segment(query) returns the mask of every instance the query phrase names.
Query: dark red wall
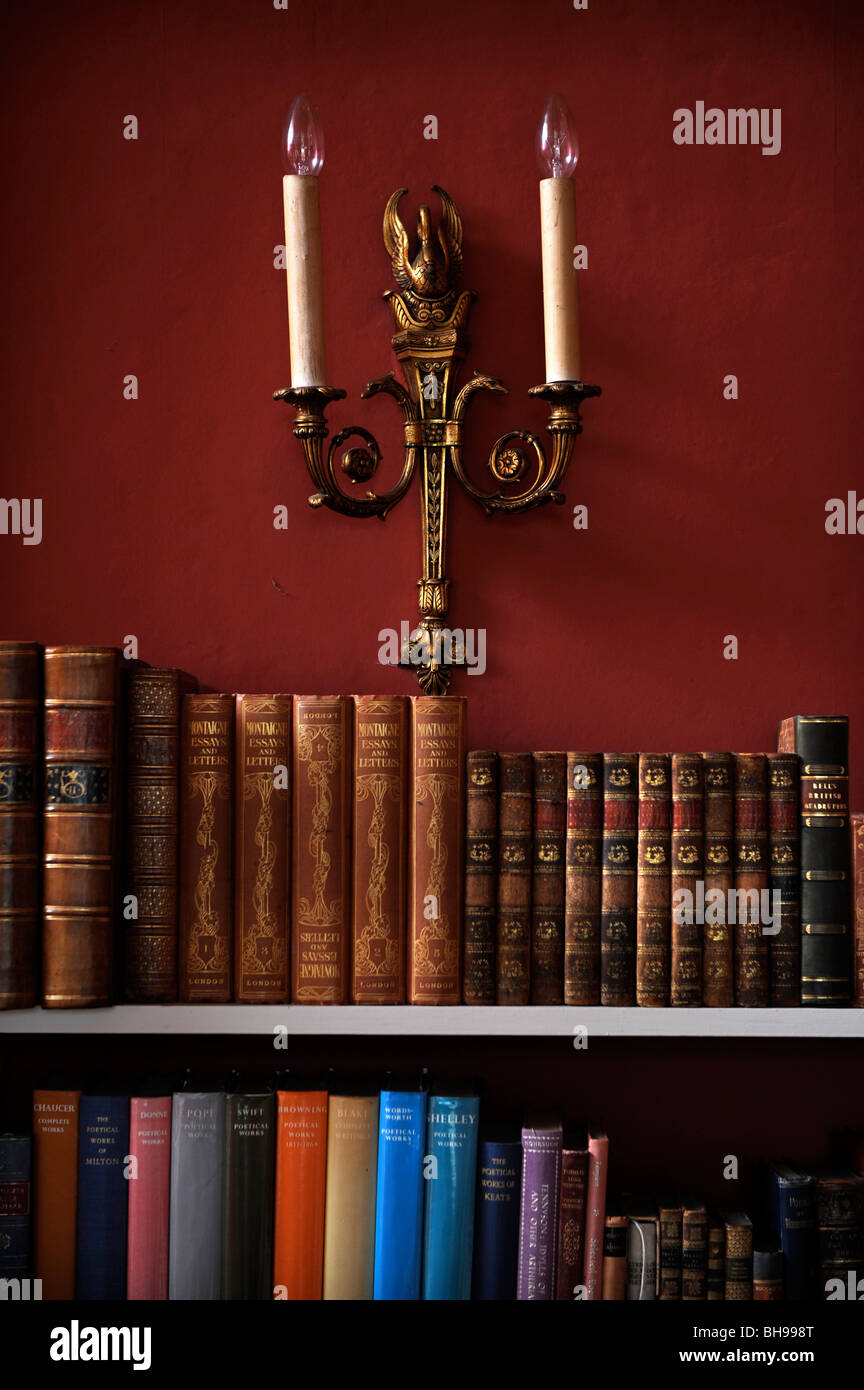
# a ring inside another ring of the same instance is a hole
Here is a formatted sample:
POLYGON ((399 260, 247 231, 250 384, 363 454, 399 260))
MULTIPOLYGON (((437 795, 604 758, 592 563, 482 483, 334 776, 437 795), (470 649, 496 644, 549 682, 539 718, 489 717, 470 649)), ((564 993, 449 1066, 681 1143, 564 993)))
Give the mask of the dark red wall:
MULTIPOLYGON (((414 617, 419 548, 416 494, 380 525, 309 510, 310 483, 290 430, 291 412, 269 398, 290 377, 284 275, 273 268, 273 247, 282 241, 280 133, 289 100, 300 87, 314 93, 326 131, 327 159, 321 182, 329 375, 352 399, 330 415, 335 430, 355 420, 381 432, 389 480, 401 462, 397 413, 392 401, 357 403, 362 384, 393 366, 383 292, 391 283, 379 225, 391 189, 408 184, 410 214, 434 181, 449 189, 465 219, 465 284, 477 289, 469 366, 504 377, 512 396, 474 406, 468 445, 478 479, 491 441, 509 427, 543 428, 545 414, 525 394, 543 375, 535 127, 547 92, 558 87, 570 101, 580 133, 579 226, 591 263, 581 278, 583 373, 605 393, 588 407, 565 508, 488 520, 463 495, 453 498, 449 555, 453 625, 487 628, 489 672, 453 686, 471 697, 471 742, 499 747, 772 748, 777 717, 798 711, 858 713, 864 655, 858 618, 864 537, 825 534, 825 500, 863 487, 862 440, 862 19, 851 4, 594 0, 581 12, 567 0, 391 4, 205 0, 127 5, 47 2, 6 7, 4 110, 4 494, 44 498, 44 541, 37 548, 0 536, 4 636, 112 644, 135 632, 146 660, 184 665, 212 687, 252 690, 411 690, 407 676, 377 664, 377 630, 414 617), (751 147, 677 147, 672 138, 674 109, 707 105, 782 108, 782 153, 772 158, 751 147), (572 530, 574 503, 589 506, 588 533, 572 530), (723 401, 725 374, 739 376, 740 400, 723 401), (724 635, 739 636, 740 660, 723 660, 724 635), (121 138, 125 114, 140 119, 137 143, 121 138), (140 400, 123 400, 123 377, 139 376, 140 400), (272 529, 275 504, 289 506, 288 532, 272 529), (423 117, 438 116, 439 141, 423 140, 423 117)), ((854 801, 864 807, 864 765, 858 764, 854 801)))

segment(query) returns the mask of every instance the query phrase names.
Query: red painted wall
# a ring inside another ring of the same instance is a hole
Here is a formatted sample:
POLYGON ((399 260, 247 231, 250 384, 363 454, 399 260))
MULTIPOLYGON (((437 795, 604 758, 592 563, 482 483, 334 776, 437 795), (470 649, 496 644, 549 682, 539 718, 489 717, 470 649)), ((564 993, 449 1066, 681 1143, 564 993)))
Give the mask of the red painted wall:
MULTIPOLYGON (((548 91, 562 89, 575 113, 583 153, 577 176, 580 236, 590 254, 580 285, 584 375, 605 393, 589 405, 564 508, 489 520, 461 494, 450 508, 451 623, 487 629, 488 673, 453 684, 471 697, 471 742, 495 747, 772 748, 777 718, 798 711, 859 713, 863 657, 859 615, 864 537, 825 534, 825 500, 864 488, 862 360, 862 17, 853 4, 593 0, 580 12, 567 0, 393 4, 197 0, 129 5, 47 2, 6 7, 4 147, 5 494, 44 499, 44 541, 37 547, 0 535, 4 637, 114 643, 135 632, 144 659, 188 667, 214 688, 411 691, 414 682, 377 662, 377 630, 414 617, 419 548, 416 494, 381 525, 309 510, 310 483, 290 429, 292 412, 269 398, 289 377, 284 275, 273 268, 273 247, 282 242, 280 130, 291 96, 302 87, 315 94, 327 137, 322 185, 329 376, 351 399, 330 413, 334 430, 354 421, 381 432, 387 486, 400 465, 400 429, 393 401, 357 402, 362 384, 394 366, 382 293, 391 283, 379 225, 391 189, 410 186, 406 221, 434 181, 449 189, 465 219, 465 283, 478 291, 468 366, 505 378, 511 397, 474 405, 467 438, 476 478, 492 440, 509 427, 544 428, 544 412, 525 395, 543 376, 535 126, 548 91), (672 139, 674 109, 706 105, 782 108, 782 152, 770 158, 751 147, 679 147, 672 139), (573 504, 588 504, 589 531, 573 531, 573 504), (140 400, 123 400, 123 376, 139 376, 140 400), (723 400, 723 377, 739 376, 740 400, 723 400), (740 660, 723 660, 724 635, 738 635, 740 660), (272 529, 275 504, 289 507, 288 532, 272 529), (140 139, 122 139, 124 115, 138 116, 140 139), (422 139, 425 114, 439 118, 438 142, 422 139)), ((864 807, 864 759, 852 799, 864 807)))

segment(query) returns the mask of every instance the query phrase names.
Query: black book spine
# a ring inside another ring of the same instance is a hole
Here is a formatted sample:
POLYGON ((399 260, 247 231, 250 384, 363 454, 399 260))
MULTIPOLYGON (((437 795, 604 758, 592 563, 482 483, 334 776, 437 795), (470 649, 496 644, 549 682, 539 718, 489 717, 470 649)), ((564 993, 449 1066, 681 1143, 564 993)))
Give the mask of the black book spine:
POLYGON ((274 1143, 275 1095, 268 1094, 233 1094, 226 1097, 222 1272, 222 1297, 227 1300, 266 1300, 272 1298, 272 1227, 274 1196, 274 1143))

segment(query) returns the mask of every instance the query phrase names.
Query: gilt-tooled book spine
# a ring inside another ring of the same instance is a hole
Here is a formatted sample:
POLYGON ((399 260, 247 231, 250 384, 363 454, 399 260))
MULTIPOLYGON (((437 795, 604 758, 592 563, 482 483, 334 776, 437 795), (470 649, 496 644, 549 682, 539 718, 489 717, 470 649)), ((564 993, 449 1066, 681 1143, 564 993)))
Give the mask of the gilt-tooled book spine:
POLYGON ((499 754, 499 798, 497 970, 497 1003, 501 1005, 526 1005, 530 1001, 532 853, 533 831, 533 763, 531 753, 507 753, 499 754))
POLYGON ((321 1301, 322 1293, 328 1109, 328 1097, 325 1091, 277 1091, 273 1282, 275 1299, 321 1301))
POLYGON ((767 780, 767 760, 765 754, 734 754, 736 924, 735 929, 735 993, 737 1006, 767 1007, 770 998, 768 938, 763 932, 762 909, 769 887, 767 780))
MULTIPOLYGON (((704 804, 704 878, 706 899, 727 904, 734 886, 734 811, 732 754, 725 752, 704 752, 703 758, 704 804)), ((703 931, 703 1004, 712 1007, 731 1007, 734 1003, 734 928, 724 907, 722 912, 707 913, 703 931)))
POLYGON ((355 696, 354 703, 353 854, 352 1003, 400 1004, 405 1002, 406 878, 407 852, 407 794, 409 699, 401 696, 355 696))
POLYGON ((799 808, 800 784, 798 756, 791 753, 771 753, 767 755, 768 803, 769 872, 772 903, 778 906, 780 920, 772 925, 780 930, 769 938, 770 1003, 772 1007, 792 1007, 800 1005, 801 965, 799 808))
POLYGON ((273 1249, 274 1153, 275 1095, 267 1092, 258 1094, 230 1094, 225 1099, 224 1170, 222 1248, 222 1298, 229 1300, 269 1300, 272 1295, 271 1284, 273 1249))
POLYGON ((538 752, 533 754, 534 815, 533 848, 531 951, 531 1002, 540 1005, 558 1005, 563 1003, 566 827, 566 753, 538 752))
POLYGON ((795 752, 800 760, 801 971, 801 1004, 824 1007, 848 1005, 851 1001, 851 871, 849 821, 849 721, 847 716, 797 716, 781 721, 778 744, 779 752, 795 752))
POLYGON ((223 1092, 190 1092, 175 1093, 172 1100, 169 1262, 169 1300, 220 1300, 221 1294, 225 1097, 223 1092))
POLYGON ((409 801, 408 1003, 452 1005, 461 1003, 465 748, 466 698, 417 696, 411 698, 411 775, 409 801))
POLYGON ((234 803, 234 960, 235 1000, 247 1003, 282 1003, 289 999, 290 835, 290 791, 292 696, 278 693, 265 695, 243 694, 236 695, 236 773, 234 803))
POLYGON ((232 801, 234 762, 234 696, 229 694, 186 694, 183 699, 181 733, 180 938, 179 961, 179 995, 183 1002, 229 1002, 232 988, 232 801))
POLYGON ((77 1212, 76 1297, 80 1300, 124 1300, 126 1296, 126 1266, 129 1181, 126 1176, 126 1157, 129 1152, 129 1101, 127 1097, 98 1097, 83 1095, 80 1102, 79 1157, 77 1212))
POLYGON ((352 708, 349 696, 296 696, 294 702, 293 759, 293 841, 291 949, 293 1002, 304 1004, 339 1005, 348 1001, 351 920, 350 803, 352 708))
POLYGON ((856 814, 851 817, 853 870, 853 931, 854 1003, 856 1007, 864 1007, 864 814, 856 814))
POLYGON ((115 870, 119 803, 119 741, 122 656, 115 648, 49 647, 45 653, 45 760, 42 1005, 56 1008, 110 1005, 114 990, 115 870))
POLYGON ((637 853, 637 903, 636 1000, 640 1006, 661 1007, 668 1003, 670 976, 670 928, 671 906, 670 887, 671 807, 670 759, 668 754, 643 753, 639 756, 638 830, 637 853))
POLYGON ((183 695, 197 689, 196 679, 177 669, 138 667, 130 673, 128 687, 126 806, 126 874, 122 893, 135 895, 138 916, 124 922, 124 994, 129 1002, 174 1002, 178 995, 179 848, 180 820, 180 724, 183 695))
POLYGON ((670 985, 670 999, 673 1006, 698 1007, 702 1002, 702 930, 695 911, 698 884, 703 880, 703 766, 699 753, 675 753, 670 756, 672 813, 670 882, 672 898, 670 985))
POLYGON ((725 1227, 721 1218, 713 1213, 708 1216, 706 1272, 706 1301, 720 1301, 724 1300, 726 1238, 725 1227))
POLYGON ((750 1218, 743 1212, 723 1213, 725 1232, 724 1287, 724 1297, 726 1301, 752 1299, 753 1228, 750 1218))
POLYGON ((42 671, 41 647, 33 643, 0 642, 0 1009, 35 1007, 39 997, 39 942, 41 923, 40 799, 41 741, 40 715, 42 671))
POLYGON ((42 1299, 59 1300, 73 1299, 75 1290, 76 1228, 80 1092, 36 1090, 33 1094, 34 1228, 34 1274, 43 1280, 42 1299))
POLYGON ((682 1212, 682 1282, 681 1295, 682 1301, 704 1301, 706 1296, 707 1241, 708 1233, 706 1208, 703 1203, 685 1199, 682 1212))
POLYGON ((130 1101, 130 1126, 129 1155, 133 1162, 128 1187, 127 1300, 165 1300, 168 1296, 171 1136, 171 1096, 157 1097, 133 1097, 130 1101))
POLYGON ((469 752, 466 759, 466 797, 464 921, 464 1003, 477 1005, 494 1005, 496 1001, 496 953, 498 865, 498 755, 495 751, 479 750, 469 752))
POLYGON ((857 1289, 864 1261, 864 1175, 839 1167, 815 1172, 815 1203, 818 1228, 818 1249, 819 1271, 818 1294, 824 1300, 832 1290, 826 1287, 830 1280, 840 1280, 845 1296, 852 1276, 852 1283, 857 1289))
POLYGON ((565 1147, 562 1152, 560 1194, 558 1219, 556 1297, 557 1301, 572 1301, 581 1295, 584 1267, 585 1214, 589 1159, 588 1150, 565 1147))
MULTIPOLYGON (((31 1140, 29 1135, 23 1136, 0 1133, 0 1278, 31 1278, 32 1165, 31 1140)), ((4 1298, 9 1296, 4 1288, 4 1298)))
POLYGON ((681 1203, 673 1199, 659 1199, 657 1204, 659 1223, 659 1296, 660 1301, 678 1300, 682 1299, 683 1210, 681 1203))
POLYGON ((627 1265, 626 1254, 628 1218, 620 1210, 616 1202, 610 1202, 607 1207, 604 1230, 602 1280, 602 1300, 607 1301, 622 1301, 626 1299, 627 1285, 627 1265))
POLYGON ((526 1123, 522 1130, 523 1163, 522 1168, 518 1278, 518 1299, 529 1301, 553 1301, 556 1297, 557 1254, 563 1136, 561 1121, 537 1119, 526 1123))
POLYGON ((373 1296, 375 1221, 379 1117, 379 1096, 329 1096, 323 1288, 323 1300, 371 1300, 373 1296))
POLYGON ((603 754, 604 791, 601 890, 601 1004, 608 1006, 629 1006, 635 1002, 637 830, 638 757, 634 754, 603 754))
POLYGON ((601 913, 601 875, 603 816, 603 754, 576 752, 568 754, 567 773, 567 822, 565 912, 565 967, 564 974, 565 1004, 597 1005, 600 1001, 601 913))

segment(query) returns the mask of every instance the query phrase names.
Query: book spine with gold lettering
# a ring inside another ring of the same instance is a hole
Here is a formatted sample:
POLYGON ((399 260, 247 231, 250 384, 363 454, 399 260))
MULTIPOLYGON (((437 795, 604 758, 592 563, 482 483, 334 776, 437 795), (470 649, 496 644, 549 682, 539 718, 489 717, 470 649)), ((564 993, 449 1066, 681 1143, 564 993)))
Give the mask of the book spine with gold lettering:
POLYGON ((854 953, 853 968, 854 1003, 856 1007, 864 1007, 864 814, 858 813, 851 816, 852 840, 852 869, 854 898, 853 909, 853 949, 854 953))
POLYGON ((124 922, 124 995, 129 1002, 174 1002, 178 995, 178 974, 180 766, 180 720, 183 695, 198 688, 195 679, 180 670, 142 666, 134 668, 129 674, 125 824, 126 854, 123 896, 134 895, 137 915, 124 922))
POLYGON ((644 753, 639 755, 638 828, 637 853, 637 910, 636 1001, 639 1006, 660 1007, 668 1005, 670 982, 670 927, 671 907, 670 884, 671 813, 670 759, 668 754, 644 753))
POLYGON ((39 938, 41 926, 40 795, 41 738, 42 650, 36 643, 0 642, 0 1010, 35 1007, 39 997, 39 938))
POLYGON ((292 698, 290 694, 237 694, 235 734, 236 767, 234 805, 234 998, 241 1003, 287 1003, 289 992, 290 846, 290 789, 292 698))
POLYGON ((735 929, 735 993, 737 1005, 747 1007, 767 1007, 770 998, 769 977, 768 936, 763 933, 762 909, 769 885, 767 818, 767 762, 765 753, 734 754, 736 924, 735 929))
POLYGON ((693 1007, 702 1004, 702 929, 696 909, 698 885, 703 879, 703 764, 699 753, 673 753, 671 759, 672 819, 670 881, 672 902, 670 983, 671 1005, 693 1007))
POLYGON ((775 1007, 794 1007, 800 1005, 801 947, 800 906, 800 848, 799 819, 800 776, 797 754, 777 752, 767 754, 769 867, 772 909, 779 913, 779 921, 773 921, 774 932, 769 939, 770 1006, 775 1007))
POLYGON ((538 1005, 560 1005, 564 999, 564 934, 566 847, 566 752, 535 752, 533 758, 534 807, 531 948, 531 1002, 538 1005))
POLYGON ((740 1300, 751 1300, 753 1296, 753 1230, 750 1218, 743 1212, 721 1213, 725 1228, 724 1295, 725 1301, 740 1300))
POLYGON ((819 1007, 847 1006, 852 1000, 851 959, 851 872, 849 806, 849 721, 847 716, 795 716, 781 721, 778 750, 797 754, 800 761, 801 1004, 819 1007))
POLYGON ((353 781, 353 901, 351 997, 353 1004, 403 1004, 405 999, 406 883, 407 853, 407 790, 409 707, 407 696, 354 696, 353 781))
POLYGON ((352 704, 349 696, 296 696, 294 701, 293 758, 291 992, 294 1003, 336 1005, 348 1002, 352 896, 350 853, 351 819, 350 781, 351 777, 352 704))
POLYGON ((635 1002, 637 816, 638 759, 635 754, 603 754, 604 795, 601 888, 601 1003, 606 1006, 629 1006, 635 1002))
POLYGON ((496 1001, 496 958, 498 859, 498 755, 495 751, 477 750, 468 753, 466 758, 465 869, 463 972, 464 980, 464 1003, 477 1005, 494 1005, 496 1001))
POLYGON ((461 1000, 465 739, 466 700, 462 697, 411 696, 411 786, 409 802, 408 1003, 457 1005, 461 1000))
POLYGON ((337 1095, 329 1096, 323 1265, 323 1300, 364 1301, 373 1299, 379 1123, 379 1095, 337 1095))
POLYGON ((596 1005, 600 1003, 603 808, 603 759, 600 753, 570 752, 567 759, 567 820, 566 843, 564 1001, 567 1005, 596 1005))
POLYGON ((499 754, 499 800, 497 974, 496 1001, 499 1005, 519 1006, 529 1004, 531 992, 531 914, 533 819, 533 763, 531 753, 503 753, 499 754))
POLYGON ((42 1000, 44 1007, 60 1008, 109 1005, 113 1001, 115 977, 114 933, 117 914, 115 868, 118 831, 122 657, 116 648, 48 647, 45 653, 45 785, 43 835, 44 877, 42 1000))
POLYGON ((706 903, 714 903, 713 910, 706 906, 703 934, 703 1004, 712 1007, 731 1007, 734 1003, 734 963, 733 928, 726 908, 734 885, 734 812, 732 755, 728 752, 706 752, 702 754, 704 794, 704 876, 706 903), (717 908, 722 901, 723 911, 717 908))
POLYGON ((186 694, 183 699, 181 731, 180 939, 179 966, 179 994, 182 1002, 229 1003, 232 990, 232 799, 234 763, 234 696, 230 694, 186 694))

